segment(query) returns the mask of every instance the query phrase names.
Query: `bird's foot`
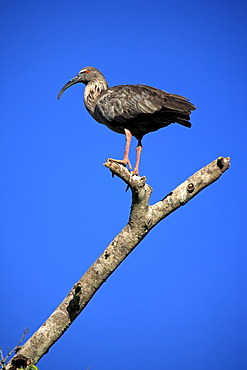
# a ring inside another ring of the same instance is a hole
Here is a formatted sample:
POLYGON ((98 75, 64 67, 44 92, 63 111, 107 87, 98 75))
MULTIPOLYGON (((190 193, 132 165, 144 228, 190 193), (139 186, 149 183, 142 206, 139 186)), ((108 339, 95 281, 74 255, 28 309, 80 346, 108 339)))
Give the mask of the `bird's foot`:
POLYGON ((127 158, 122 159, 124 160, 119 160, 111 158, 109 158, 109 160, 114 162, 122 164, 124 166, 128 165, 131 170, 132 168, 132 167, 129 159, 127 158))

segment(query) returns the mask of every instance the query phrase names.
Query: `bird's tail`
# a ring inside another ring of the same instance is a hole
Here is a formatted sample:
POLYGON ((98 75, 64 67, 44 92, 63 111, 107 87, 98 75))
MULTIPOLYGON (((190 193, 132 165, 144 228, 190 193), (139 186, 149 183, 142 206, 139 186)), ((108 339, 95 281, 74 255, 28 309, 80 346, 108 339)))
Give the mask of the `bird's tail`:
POLYGON ((177 119, 177 122, 182 125, 189 128, 192 126, 191 122, 188 120, 190 119, 188 115, 188 118, 181 118, 177 119))

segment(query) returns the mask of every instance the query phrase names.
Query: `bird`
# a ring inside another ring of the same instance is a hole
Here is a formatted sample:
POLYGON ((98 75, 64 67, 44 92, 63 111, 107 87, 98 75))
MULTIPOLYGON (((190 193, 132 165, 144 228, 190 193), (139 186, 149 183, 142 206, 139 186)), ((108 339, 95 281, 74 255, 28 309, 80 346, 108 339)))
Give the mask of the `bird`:
POLYGON ((191 127, 190 118, 191 111, 197 108, 186 98, 182 96, 169 93, 165 91, 149 86, 140 84, 130 85, 121 85, 109 87, 104 75, 97 69, 93 67, 86 67, 80 70, 78 74, 64 85, 57 96, 58 100, 65 90, 74 84, 81 83, 85 84, 84 95, 84 103, 87 110, 96 121, 106 126, 115 132, 125 135, 126 142, 123 159, 121 160, 110 158, 111 161, 117 162, 125 166, 128 165, 132 171, 132 167, 129 158, 129 153, 132 137, 137 138, 136 157, 136 161, 132 174, 139 176, 139 166, 142 149, 142 140, 143 136, 167 126, 174 122, 189 128, 191 127))

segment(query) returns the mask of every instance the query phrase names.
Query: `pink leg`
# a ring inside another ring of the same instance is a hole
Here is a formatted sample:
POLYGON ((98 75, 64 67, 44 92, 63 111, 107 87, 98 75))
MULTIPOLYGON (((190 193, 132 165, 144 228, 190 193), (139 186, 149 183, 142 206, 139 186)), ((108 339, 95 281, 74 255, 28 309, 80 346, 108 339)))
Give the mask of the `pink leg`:
POLYGON ((136 160, 135 167, 133 171, 134 174, 138 176, 139 176, 139 166, 140 160, 142 149, 142 144, 140 139, 139 138, 138 143, 136 150, 136 160))
POLYGON ((129 158, 129 153, 130 147, 132 136, 131 132, 129 130, 125 129, 124 128, 126 139, 126 145, 125 147, 124 156, 123 160, 118 160, 110 158, 110 160, 115 161, 115 162, 123 164, 124 166, 128 165, 131 170, 132 168, 129 158))

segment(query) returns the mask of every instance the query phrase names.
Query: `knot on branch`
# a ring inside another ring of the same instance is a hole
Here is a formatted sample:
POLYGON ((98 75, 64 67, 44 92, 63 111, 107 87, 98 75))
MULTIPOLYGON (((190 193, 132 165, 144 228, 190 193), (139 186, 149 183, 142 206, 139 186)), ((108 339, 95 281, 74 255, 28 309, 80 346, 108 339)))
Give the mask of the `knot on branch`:
POLYGON ((218 157, 217 161, 216 162, 216 163, 218 167, 221 171, 222 172, 223 172, 227 169, 229 168, 230 164, 230 157, 225 157, 227 158, 222 157, 218 157))
POLYGON ((80 297, 81 291, 82 289, 80 284, 77 284, 74 288, 73 294, 73 298, 70 301, 67 307, 67 311, 71 320, 71 323, 78 315, 79 310, 80 312, 80 297))
POLYGON ((187 187, 187 191, 190 193, 192 193, 194 190, 194 184, 193 183, 189 183, 187 187))
POLYGON ((14 357, 11 362, 12 368, 11 366, 10 370, 15 370, 21 368, 25 369, 26 368, 30 365, 31 365, 31 360, 25 356, 21 355, 18 355, 14 357))

